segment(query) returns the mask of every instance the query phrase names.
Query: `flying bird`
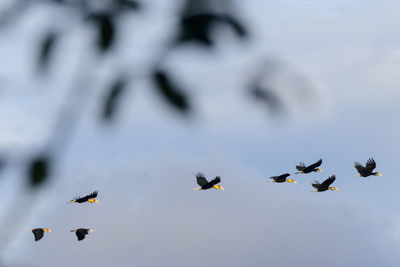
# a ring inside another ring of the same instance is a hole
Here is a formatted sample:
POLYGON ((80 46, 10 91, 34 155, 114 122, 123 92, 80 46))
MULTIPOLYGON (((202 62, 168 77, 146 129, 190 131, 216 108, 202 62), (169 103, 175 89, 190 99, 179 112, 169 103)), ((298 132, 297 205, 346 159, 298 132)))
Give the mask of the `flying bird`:
POLYGON ((76 197, 72 200, 66 203, 73 203, 71 202, 81 203, 86 202, 95 203, 99 203, 99 202, 96 198, 98 194, 98 191, 94 191, 94 192, 84 197, 76 197))
POLYGON ((290 176, 289 172, 278 176, 274 176, 270 177, 272 179, 266 182, 270 182, 282 183, 286 182, 291 183, 296 183, 297 185, 297 182, 293 179, 287 179, 288 176, 290 176))
POLYGON ((306 165, 302 162, 299 163, 296 167, 297 170, 299 171, 294 174, 304 173, 317 172, 322 172, 322 169, 318 168, 322 163, 322 159, 321 159, 315 163, 308 166, 304 166, 306 165))
POLYGON ((34 228, 36 229, 32 229, 32 233, 34 234, 35 240, 36 241, 38 241, 43 238, 44 234, 44 232, 47 232, 51 233, 51 229, 49 228, 34 228))
POLYGON ((312 184, 313 187, 317 189, 310 192, 321 192, 329 190, 336 191, 340 190, 336 187, 330 187, 330 185, 334 182, 336 178, 335 175, 332 175, 324 181, 325 182, 319 183, 319 182, 315 180, 312 184))
POLYGON ((219 189, 223 191, 224 191, 224 188, 220 185, 217 184, 221 182, 221 178, 218 176, 217 176, 212 180, 208 182, 204 175, 200 172, 196 174, 197 182, 200 187, 195 188, 192 190, 204 190, 208 189, 213 188, 217 190, 219 189))
POLYGON ((355 176, 363 177, 367 177, 371 175, 378 176, 382 176, 382 174, 378 172, 373 172, 373 171, 376 167, 376 163, 373 158, 371 158, 367 160, 366 165, 365 167, 358 162, 356 162, 355 161, 354 166, 357 170, 359 174, 355 176))
POLYGON ((71 230, 71 232, 75 232, 78 240, 79 241, 83 240, 88 233, 89 235, 89 232, 93 232, 93 230, 91 229, 80 228, 78 229, 71 230))

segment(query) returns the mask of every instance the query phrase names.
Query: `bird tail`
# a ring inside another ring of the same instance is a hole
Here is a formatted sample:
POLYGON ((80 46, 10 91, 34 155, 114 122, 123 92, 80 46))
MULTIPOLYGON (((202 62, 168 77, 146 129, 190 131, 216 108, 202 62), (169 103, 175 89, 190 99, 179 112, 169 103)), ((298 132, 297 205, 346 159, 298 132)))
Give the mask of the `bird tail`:
POLYGON ((299 171, 295 172, 295 174, 302 174, 304 172, 302 171, 299 171))
POLYGON ((76 230, 75 228, 74 230, 70 230, 70 232, 75 232, 76 230))
POLYGON ((201 187, 196 187, 198 188, 193 188, 193 190, 201 190, 201 187))

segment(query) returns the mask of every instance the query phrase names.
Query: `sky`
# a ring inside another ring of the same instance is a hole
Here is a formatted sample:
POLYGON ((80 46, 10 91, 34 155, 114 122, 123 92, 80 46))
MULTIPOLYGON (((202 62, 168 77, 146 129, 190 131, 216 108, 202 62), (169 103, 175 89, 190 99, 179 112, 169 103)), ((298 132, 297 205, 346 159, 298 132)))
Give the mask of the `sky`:
MULTIPOLYGON (((399 266, 400 218, 397 211, 398 180, 396 175, 400 127, 395 123, 397 118, 400 80, 397 73, 400 60, 399 18, 396 13, 400 4, 396 1, 294 1, 237 1, 238 14, 251 30, 251 38, 241 42, 227 32, 218 32, 219 43, 212 52, 191 47, 175 51, 167 57, 181 83, 193 98, 194 113, 189 120, 164 103, 140 74, 122 103, 116 120, 110 126, 99 121, 100 103, 105 91, 104 85, 113 77, 112 69, 118 62, 128 66, 134 62, 146 69, 151 63, 151 49, 158 50, 167 39, 175 23, 174 12, 180 1, 152 1, 134 18, 126 18, 125 24, 135 23, 131 34, 122 35, 118 51, 90 72, 94 89, 90 89, 80 118, 70 141, 57 162, 52 180, 37 192, 25 191, 24 170, 21 166, 10 166, 1 173, 0 192, 3 201, 0 206, 1 266, 237 266, 399 266), (281 117, 275 117, 244 92, 255 67, 271 61, 278 63, 280 72, 272 79, 288 111, 281 117), (271 176, 294 171, 298 162, 312 163, 323 158, 322 173, 293 176, 299 184, 277 184, 264 182, 271 176), (220 175, 225 191, 192 191, 196 187, 195 174, 201 170, 209 179, 220 175), (364 163, 370 157, 374 158, 383 177, 358 178, 353 165, 355 161, 364 163), (311 194, 311 181, 323 180, 333 174, 337 177, 335 184, 340 190, 311 194), (99 190, 99 204, 65 204, 73 197, 90 193, 99 190), (54 232, 35 243, 30 229, 49 226, 54 232), (70 229, 91 228, 95 231, 79 243, 70 229), (314 93, 309 101, 300 100, 295 91, 305 84, 314 93)), ((3 62, 0 66, 0 149, 17 158, 41 149, 48 137, 57 112, 63 104, 73 83, 71 79, 80 70, 99 63, 90 58, 82 63, 82 51, 89 43, 88 30, 70 22, 71 15, 66 13, 60 23, 71 28, 60 51, 70 51, 57 56, 59 67, 52 69, 50 78, 35 77, 33 53, 38 34, 44 31, 53 10, 39 7, 33 9, 9 30, 1 31, 0 54, 3 62)))

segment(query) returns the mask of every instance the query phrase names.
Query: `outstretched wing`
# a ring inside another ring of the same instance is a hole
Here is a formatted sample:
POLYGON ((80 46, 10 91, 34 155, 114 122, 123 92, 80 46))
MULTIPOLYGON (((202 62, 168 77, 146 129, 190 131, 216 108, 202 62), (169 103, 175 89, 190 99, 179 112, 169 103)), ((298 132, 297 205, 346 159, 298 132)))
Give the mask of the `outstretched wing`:
POLYGON ((209 184, 211 187, 219 183, 220 183, 221 179, 219 176, 216 176, 214 179, 209 182, 209 184))
POLYGON ((354 166, 361 175, 361 172, 365 171, 366 168, 358 162, 356 162, 355 161, 354 166))
POLYGON ((321 185, 321 186, 325 187, 329 187, 335 180, 336 179, 335 175, 333 175, 331 176, 324 181, 321 185))
POLYGON ((291 175, 288 173, 284 173, 286 174, 283 174, 277 177, 284 179, 285 179, 289 176, 291 175))
POLYGON ((96 198, 98 194, 98 191, 94 191, 94 192, 84 197, 76 197, 75 196, 74 201, 80 203, 85 202, 92 198, 96 198))
POLYGON ((85 238, 85 234, 81 231, 76 231, 76 235, 78 239, 78 241, 80 241, 84 239, 85 238))
POLYGON ((299 171, 301 171, 305 169, 306 167, 304 163, 302 162, 300 162, 297 166, 296 164, 296 169, 299 171))
POLYGON ((200 172, 196 174, 197 182, 199 186, 202 186, 208 183, 207 178, 206 180, 205 176, 201 173, 200 172))
POLYGON ((375 170, 376 166, 376 163, 373 158, 371 158, 367 160, 366 165, 366 169, 367 169, 372 172, 374 168, 375 170))
POLYGON ((284 182, 289 175, 290 177, 290 174, 288 173, 283 174, 278 176, 273 176, 269 178, 272 178, 274 181, 279 182, 284 182))
POLYGON ((35 241, 36 241, 40 240, 43 236, 44 234, 44 230, 40 228, 35 228, 37 229, 33 229, 32 231, 34 235, 35 239, 35 241))
POLYGON ((312 182, 312 186, 317 189, 319 189, 320 185, 320 184, 316 179, 313 184, 312 182))
POLYGON ((312 164, 306 168, 313 169, 314 169, 318 167, 322 164, 322 159, 320 159, 320 160, 313 164, 312 164))
POLYGON ((96 198, 98 194, 98 191, 95 191, 89 195, 85 196, 89 199, 92 198, 96 198))

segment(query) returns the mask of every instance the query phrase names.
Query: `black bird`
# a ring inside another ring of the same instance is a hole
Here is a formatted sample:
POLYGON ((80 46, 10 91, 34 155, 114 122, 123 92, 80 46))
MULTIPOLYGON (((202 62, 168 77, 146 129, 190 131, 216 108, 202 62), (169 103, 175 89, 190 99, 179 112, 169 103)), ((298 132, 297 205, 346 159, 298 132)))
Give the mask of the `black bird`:
POLYGON ((324 181, 325 182, 319 183, 316 179, 312 185, 313 187, 317 189, 310 192, 321 192, 329 190, 337 191, 340 190, 336 187, 330 187, 330 185, 334 182, 336 178, 335 175, 332 175, 324 181))
POLYGON ((302 162, 298 163, 300 164, 296 166, 296 169, 299 171, 294 174, 304 173, 317 172, 322 172, 322 169, 318 168, 322 163, 322 159, 321 159, 315 163, 308 166, 304 166, 306 165, 302 162))
POLYGON ((378 172, 373 172, 373 171, 376 167, 376 163, 373 158, 371 158, 367 160, 366 165, 365 167, 358 162, 356 162, 355 161, 354 166, 357 170, 359 174, 355 176, 366 177, 367 177, 371 175, 378 176, 382 176, 382 174, 378 172))
POLYGON ((272 179, 266 182, 270 182, 283 183, 285 182, 294 183, 298 184, 297 183, 294 179, 287 179, 288 176, 290 176, 291 175, 288 173, 283 174, 278 176, 274 176, 270 177, 272 179))
POLYGON ((51 234, 51 229, 49 228, 34 228, 36 229, 32 229, 32 233, 34 234, 35 240, 36 241, 37 241, 43 238, 44 234, 44 232, 50 232, 51 234))
POLYGON ((203 174, 199 172, 199 173, 196 174, 197 182, 200 187, 192 189, 195 190, 204 190, 208 189, 213 188, 217 190, 220 189, 224 192, 224 188, 220 185, 217 184, 220 183, 221 179, 219 176, 217 176, 212 180, 209 183, 203 174))
POLYGON ((76 197, 72 200, 66 203, 73 203, 71 202, 81 203, 86 202, 95 203, 99 203, 99 202, 96 198, 98 194, 98 191, 94 191, 94 192, 89 195, 88 195, 84 197, 76 197))
POLYGON ((89 232, 93 232, 93 230, 91 229, 80 228, 78 229, 71 230, 71 232, 75 232, 78 239, 78 241, 80 241, 84 239, 85 239, 85 235, 89 234, 89 232))

